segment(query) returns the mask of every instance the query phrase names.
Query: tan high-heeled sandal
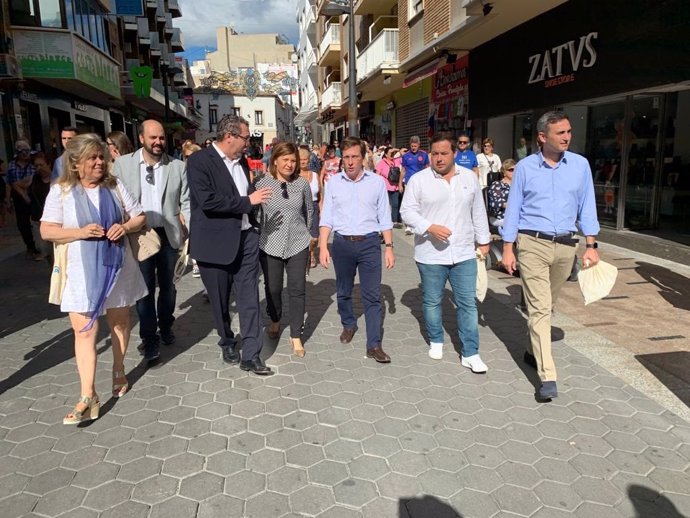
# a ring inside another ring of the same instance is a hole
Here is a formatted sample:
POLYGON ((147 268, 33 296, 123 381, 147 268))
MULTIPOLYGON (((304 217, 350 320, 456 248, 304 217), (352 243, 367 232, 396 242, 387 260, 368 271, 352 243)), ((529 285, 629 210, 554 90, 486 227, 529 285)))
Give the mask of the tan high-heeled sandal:
POLYGON ((84 421, 93 420, 97 419, 99 416, 100 404, 98 396, 95 394, 90 397, 82 395, 71 413, 66 416, 63 420, 63 424, 67 425, 78 424, 84 421), (87 407, 82 410, 78 410, 77 406, 81 403, 87 407))
POLYGON ((306 352, 303 346, 302 342, 300 338, 291 338, 291 341, 294 355, 301 358, 305 356, 306 352))
POLYGON ((112 385, 112 397, 119 398, 123 396, 128 392, 129 386, 124 370, 114 370, 112 373, 113 384, 112 385), (123 379, 126 381, 123 383, 118 383, 115 381, 123 379))

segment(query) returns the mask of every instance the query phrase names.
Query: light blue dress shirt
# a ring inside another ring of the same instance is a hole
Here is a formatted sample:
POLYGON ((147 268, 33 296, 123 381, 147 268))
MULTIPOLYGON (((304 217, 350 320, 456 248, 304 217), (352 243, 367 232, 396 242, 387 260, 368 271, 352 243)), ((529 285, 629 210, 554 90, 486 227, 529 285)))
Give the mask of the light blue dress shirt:
POLYGON ((323 210, 320 219, 320 226, 329 228, 333 231, 343 235, 365 235, 370 233, 391 230, 393 226, 387 191, 384 181, 380 176, 370 171, 364 171, 361 177, 355 181, 351 180, 344 172, 340 172, 329 180, 325 187, 323 210))
POLYGON ((519 230, 530 230, 553 234, 563 234, 577 231, 577 225, 585 236, 596 236, 600 229, 597 216, 592 174, 588 161, 582 156, 566 151, 558 163, 553 167, 546 163, 541 152, 526 157, 517 164, 512 181, 503 227, 503 239, 507 242, 515 242, 519 230))

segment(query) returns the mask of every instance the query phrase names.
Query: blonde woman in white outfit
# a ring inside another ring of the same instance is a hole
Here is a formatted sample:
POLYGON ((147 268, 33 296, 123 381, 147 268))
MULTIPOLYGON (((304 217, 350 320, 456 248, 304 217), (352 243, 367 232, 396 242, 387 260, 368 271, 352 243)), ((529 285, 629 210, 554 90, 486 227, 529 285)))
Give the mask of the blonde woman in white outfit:
POLYGON ((493 153, 494 141, 490 138, 485 138, 482 142, 482 153, 477 155, 477 159, 479 171, 479 180, 481 188, 483 189, 487 187, 487 177, 489 173, 498 173, 501 171, 502 163, 500 158, 497 154, 493 153))

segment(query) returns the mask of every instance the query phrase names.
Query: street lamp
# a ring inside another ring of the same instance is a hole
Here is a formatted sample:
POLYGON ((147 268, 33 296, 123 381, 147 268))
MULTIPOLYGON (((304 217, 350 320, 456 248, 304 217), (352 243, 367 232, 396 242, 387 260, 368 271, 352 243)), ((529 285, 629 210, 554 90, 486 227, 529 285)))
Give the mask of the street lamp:
POLYGON ((328 4, 324 6, 321 12, 327 16, 337 16, 345 14, 349 15, 348 38, 348 125, 348 135, 354 137, 359 137, 358 116, 358 105, 356 83, 356 60, 354 14, 353 0, 331 0, 328 4))
POLYGON ((174 151, 174 143, 172 138, 170 138, 169 129, 170 118, 169 99, 169 87, 168 80, 173 78, 176 75, 184 71, 178 67, 171 67, 164 62, 160 67, 164 92, 164 101, 165 105, 164 118, 167 149, 168 154, 172 155, 174 151))

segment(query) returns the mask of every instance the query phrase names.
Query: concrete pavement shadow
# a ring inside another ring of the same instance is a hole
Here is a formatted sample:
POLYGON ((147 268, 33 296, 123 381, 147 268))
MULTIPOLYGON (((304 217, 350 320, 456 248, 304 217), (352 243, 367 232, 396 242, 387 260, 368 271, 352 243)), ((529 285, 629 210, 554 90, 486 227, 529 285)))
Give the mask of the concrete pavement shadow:
POLYGON ((335 279, 330 278, 320 280, 318 283, 307 281, 306 290, 306 302, 305 307, 306 313, 306 317, 304 325, 303 338, 304 343, 307 343, 314 333, 319 324, 324 317, 330 307, 334 302, 334 296, 336 293, 336 284, 335 279), (323 303, 327 300, 329 302, 323 303))
POLYGON ((674 351, 672 352, 655 353, 636 355, 635 358, 652 374, 686 405, 690 407, 690 351, 674 351))
POLYGON ((480 325, 488 327, 501 343, 502 342, 518 367, 535 388, 535 394, 541 383, 536 371, 524 363, 523 358, 529 336, 526 318, 519 309, 519 305, 512 302, 518 294, 513 289, 520 289, 519 285, 508 287, 509 295, 498 294, 489 289, 484 302, 479 304, 480 325))
POLYGON ((645 262, 637 262, 636 272, 644 279, 658 287, 660 291, 660 295, 669 303, 675 307, 683 310, 690 311, 690 279, 664 267, 645 262))
POLYGON ((449 505, 443 502, 434 496, 425 495, 421 497, 403 498, 399 499, 399 505, 398 518, 463 518, 463 515, 459 513, 449 505))
MULTIPOLYGON (((444 290, 442 305, 442 324, 445 332, 449 337, 454 348, 459 356, 461 353, 461 344, 458 333, 456 318, 456 307, 452 297, 452 292, 449 288, 444 290)), ((422 293, 421 284, 419 287, 406 291, 403 295, 400 300, 402 304, 409 308, 411 313, 418 323, 420 335, 424 337, 427 343, 429 343, 424 320, 422 306, 422 293)))
POLYGON ((50 271, 45 262, 28 261, 24 258, 24 254, 16 254, 0 262, 0 292, 5 295, 0 302, 0 339, 13 334, 45 320, 61 319, 64 315, 60 312, 59 307, 48 303, 48 298, 50 279, 50 271))
MULTIPOLYGON (((74 337, 72 329, 68 328, 52 338, 37 345, 23 357, 29 361, 7 378, 0 382, 0 395, 34 376, 50 369, 74 357, 74 337)), ((101 317, 96 344, 100 342, 110 334, 105 319, 101 317)), ((110 348, 110 341, 106 340, 101 347, 97 347, 97 354, 99 355, 110 348)), ((78 381, 78 376, 75 372, 75 381, 78 381)))
POLYGON ((675 518, 685 518, 685 515, 681 514, 669 498, 653 489, 643 486, 635 484, 630 484, 627 489, 628 496, 635 509, 635 514, 634 518, 648 518, 652 517, 675 518))

